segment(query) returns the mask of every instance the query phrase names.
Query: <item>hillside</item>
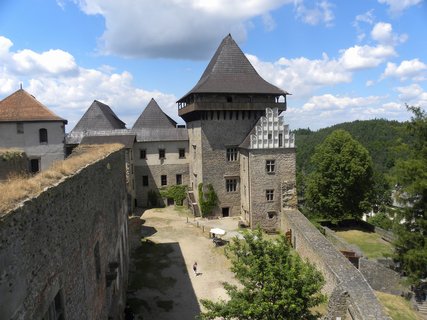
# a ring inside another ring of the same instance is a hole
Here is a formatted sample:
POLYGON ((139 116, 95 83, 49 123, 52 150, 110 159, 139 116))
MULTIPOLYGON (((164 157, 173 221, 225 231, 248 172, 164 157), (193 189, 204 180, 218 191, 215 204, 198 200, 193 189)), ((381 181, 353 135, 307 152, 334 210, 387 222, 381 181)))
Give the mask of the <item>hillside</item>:
POLYGON ((375 120, 357 121, 338 124, 333 126, 315 131, 308 129, 299 129, 295 131, 297 151, 297 173, 302 173, 306 174, 312 172, 312 167, 310 159, 314 152, 316 146, 320 144, 327 136, 335 130, 340 129, 346 130, 370 152, 374 165, 374 170, 378 173, 383 174, 388 172, 393 166, 396 159, 401 156, 395 148, 402 142, 408 142, 411 138, 405 130, 405 123, 380 119, 375 120))

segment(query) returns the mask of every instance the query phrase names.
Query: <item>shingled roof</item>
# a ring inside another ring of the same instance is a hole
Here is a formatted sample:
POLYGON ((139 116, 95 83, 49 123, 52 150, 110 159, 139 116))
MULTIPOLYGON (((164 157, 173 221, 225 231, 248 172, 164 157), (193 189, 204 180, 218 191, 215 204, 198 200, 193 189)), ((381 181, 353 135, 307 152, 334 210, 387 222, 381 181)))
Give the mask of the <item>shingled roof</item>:
POLYGON ((183 101, 189 95, 195 93, 239 93, 246 94, 250 93, 257 94, 268 94, 283 95, 288 93, 264 80, 256 71, 229 33, 229 35, 224 38, 200 79, 193 89, 177 102, 183 101))
POLYGON ((152 98, 142 113, 133 126, 133 129, 154 128, 158 129, 161 128, 175 128, 177 124, 176 122, 163 112, 155 100, 152 98))
POLYGON ((10 122, 33 121, 60 121, 66 124, 68 121, 58 116, 41 103, 33 96, 23 89, 20 89, 4 99, 0 101, 0 122, 10 122))
POLYGON ((109 106, 96 100, 94 101, 76 125, 72 131, 98 131, 118 129, 125 129, 125 123, 119 119, 109 106))

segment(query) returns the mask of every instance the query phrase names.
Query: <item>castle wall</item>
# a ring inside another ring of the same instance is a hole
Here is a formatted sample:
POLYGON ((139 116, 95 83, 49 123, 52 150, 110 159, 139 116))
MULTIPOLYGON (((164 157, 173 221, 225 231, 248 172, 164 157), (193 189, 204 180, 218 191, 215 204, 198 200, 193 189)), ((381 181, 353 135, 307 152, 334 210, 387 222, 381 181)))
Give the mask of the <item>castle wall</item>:
POLYGON ((0 314, 2 319, 41 319, 49 312, 58 314, 62 311, 66 319, 85 320, 115 318, 123 312, 127 283, 128 261, 127 199, 125 181, 125 164, 124 151, 118 151, 82 169, 72 176, 65 178, 53 186, 46 189, 36 197, 27 200, 15 209, 0 218, 0 314))
POLYGON ((267 231, 274 231, 280 229, 281 193, 281 185, 282 181, 295 181, 296 177, 296 158, 295 149, 285 149, 258 149, 250 150, 248 162, 249 172, 248 192, 250 201, 251 225, 252 228, 259 227, 267 231), (275 160, 275 171, 269 174, 266 169, 266 160, 275 160), (266 190, 273 190, 273 200, 267 202, 266 195, 266 190))
POLYGON ((323 274, 327 283, 322 290, 329 295, 329 313, 326 319, 335 319, 340 316, 343 319, 352 319, 369 320, 388 319, 369 284, 358 270, 340 253, 329 242, 298 210, 283 210, 281 217, 281 228, 283 232, 291 231, 292 244, 301 257, 316 265, 316 266, 323 274))
MULTIPOLYGON (((189 145, 187 140, 182 141, 165 141, 137 142, 134 146, 134 165, 135 191, 138 207, 148 207, 148 191, 156 191, 163 186, 168 186, 177 184, 177 175, 181 175, 182 180, 180 184, 189 185, 189 145), (159 158, 159 149, 165 149, 165 157, 162 159, 159 158), (162 185, 161 176, 166 175, 167 185, 162 185), (185 156, 180 158, 179 155, 179 149, 185 149, 185 156), (140 150, 145 150, 146 155, 146 159, 141 159, 140 150), (143 178, 145 175, 148 180, 148 185, 143 185, 143 178)), ((158 205, 166 205, 160 197, 158 205)))
POLYGON ((202 147, 203 157, 202 161, 203 179, 204 184, 212 184, 219 200, 217 211, 212 214, 217 215, 222 215, 222 208, 229 208, 229 212, 230 216, 236 216, 240 215, 240 190, 241 186, 240 175, 240 166, 239 157, 234 161, 227 161, 226 152, 227 147, 238 147, 248 134, 256 122, 256 118, 246 119, 236 119, 237 115, 235 112, 231 120, 228 116, 225 120, 215 112, 212 119, 206 120, 201 120, 202 138, 202 147), (237 187, 235 192, 227 192, 226 187, 226 179, 233 179, 237 179, 237 187))

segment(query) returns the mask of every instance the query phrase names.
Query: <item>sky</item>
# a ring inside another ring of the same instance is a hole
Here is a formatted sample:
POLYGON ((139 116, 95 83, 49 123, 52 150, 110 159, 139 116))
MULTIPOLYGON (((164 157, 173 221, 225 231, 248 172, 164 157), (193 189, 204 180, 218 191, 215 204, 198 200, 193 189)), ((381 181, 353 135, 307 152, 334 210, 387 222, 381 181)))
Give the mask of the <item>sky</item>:
POLYGON ((187 93, 197 82, 222 39, 230 33, 260 75, 268 81, 292 94, 288 98, 288 108, 284 116, 291 129, 308 128, 315 130, 338 123, 378 118, 405 121, 411 117, 404 104, 427 107, 427 2, 422 0, 153 0, 0 0, 0 100, 19 89, 20 85, 59 116, 68 120, 66 131, 70 131, 95 99, 108 104, 129 129, 153 97, 165 112, 177 121, 183 123, 177 114, 176 101, 187 93))

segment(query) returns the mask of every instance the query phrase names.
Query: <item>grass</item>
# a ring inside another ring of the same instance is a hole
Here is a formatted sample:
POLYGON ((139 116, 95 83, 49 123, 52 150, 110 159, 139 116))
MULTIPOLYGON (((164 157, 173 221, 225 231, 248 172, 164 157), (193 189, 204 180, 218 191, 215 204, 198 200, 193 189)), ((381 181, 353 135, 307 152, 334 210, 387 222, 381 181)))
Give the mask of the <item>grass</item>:
POLYGON ((411 308, 410 302, 402 297, 376 291, 375 293, 377 297, 381 303, 384 307, 387 314, 394 320, 419 320, 423 319, 411 308))
POLYGON ((120 144, 110 144, 106 145, 78 146, 70 157, 62 161, 55 162, 51 167, 46 170, 40 172, 34 176, 24 175, 12 177, 6 181, 0 184, 0 217, 6 214, 24 200, 37 195, 42 192, 45 188, 53 185, 63 178, 74 174, 79 170, 89 164, 97 161, 112 153, 121 149, 124 146, 120 144))
POLYGON ((362 251, 365 257, 370 258, 377 258, 386 257, 390 256, 393 252, 393 246, 389 243, 380 238, 382 237, 376 233, 372 232, 368 232, 357 230, 350 230, 346 231, 339 231, 335 234, 349 243, 358 246, 362 251))

